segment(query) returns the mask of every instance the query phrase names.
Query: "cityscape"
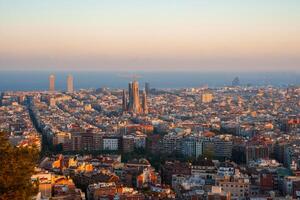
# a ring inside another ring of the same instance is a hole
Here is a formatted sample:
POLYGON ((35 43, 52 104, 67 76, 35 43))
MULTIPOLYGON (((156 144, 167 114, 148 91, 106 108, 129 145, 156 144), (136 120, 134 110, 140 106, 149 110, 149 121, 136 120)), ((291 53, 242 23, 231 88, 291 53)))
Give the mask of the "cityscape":
POLYGON ((262 1, 244 0, 91 0, 0 0, 0 200, 296 200, 300 197, 300 0, 266 0, 262 1))
POLYGON ((38 182, 38 198, 43 199, 259 199, 275 199, 298 198, 300 178, 297 174, 300 167, 300 138, 298 134, 300 129, 300 87, 290 86, 286 88, 245 86, 240 83, 239 77, 235 77, 228 86, 217 88, 204 87, 180 89, 156 89, 151 87, 151 83, 147 82, 142 87, 136 79, 128 83, 128 89, 111 89, 107 88, 74 90, 73 75, 67 75, 66 91, 56 91, 55 86, 56 76, 52 73, 49 77, 49 91, 37 91, 3 92, 1 96, 1 117, 0 130, 6 133, 10 143, 19 148, 25 147, 36 148, 42 153, 30 181, 34 183, 38 182))

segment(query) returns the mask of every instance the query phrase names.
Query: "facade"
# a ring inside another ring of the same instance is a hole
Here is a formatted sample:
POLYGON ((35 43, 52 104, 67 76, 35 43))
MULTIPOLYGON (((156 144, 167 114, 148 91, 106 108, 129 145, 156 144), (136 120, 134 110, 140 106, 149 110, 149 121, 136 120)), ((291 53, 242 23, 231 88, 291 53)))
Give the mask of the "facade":
POLYGON ((156 173, 154 169, 150 167, 146 167, 148 168, 144 168, 141 174, 139 174, 136 178, 136 187, 138 188, 142 188, 149 185, 154 185, 158 184, 160 179, 158 173, 156 173))
POLYGON ((162 140, 162 149, 164 153, 169 154, 177 152, 175 153, 177 153, 181 151, 181 146, 180 141, 182 138, 183 137, 179 136, 172 132, 164 136, 162 140))
POLYGON ((103 139, 103 134, 101 133, 94 133, 93 136, 93 140, 94 150, 102 150, 103 148, 103 142, 102 137, 103 139))
POLYGON ((217 175, 217 169, 213 162, 211 161, 207 160, 203 162, 196 165, 192 165, 191 168, 191 175, 197 176, 205 180, 206 185, 214 185, 215 183, 215 179, 217 175))
POLYGON ((196 159, 203 154, 203 144, 202 139, 198 138, 197 138, 195 142, 195 157, 196 159))
POLYGON ((284 148, 284 165, 289 168, 295 170, 299 170, 300 168, 300 149, 299 145, 289 145, 284 148))
POLYGON ((222 188, 217 186, 213 186, 211 192, 208 193, 208 198, 206 199, 211 200, 230 200, 231 198, 230 192, 226 192, 222 191, 222 188))
POLYGON ((130 200, 143 200, 145 199, 144 195, 138 192, 132 188, 119 186, 112 182, 104 183, 106 182, 100 182, 98 183, 90 184, 87 189, 87 198, 90 200, 111 199, 130 200))
POLYGON ((129 153, 134 151, 134 147, 135 145, 134 140, 134 136, 130 135, 124 135, 122 141, 123 152, 125 153, 129 153))
POLYGON ((139 113, 141 113, 141 109, 139 95, 139 86, 137 81, 134 81, 129 83, 129 98, 128 111, 138 114, 139 113))
POLYGON ((93 138, 93 133, 82 133, 81 136, 82 143, 81 144, 81 149, 85 151, 90 151, 94 150, 94 145, 93 141, 94 137, 93 138))
POLYGON ((146 142, 146 146, 147 150, 148 151, 154 154, 159 153, 161 149, 161 136, 158 134, 154 134, 156 135, 148 135, 146 142))
POLYGON ((127 98, 125 90, 123 90, 122 101, 122 107, 123 111, 127 111, 135 114, 139 114, 143 113, 147 114, 148 112, 147 98, 146 91, 143 92, 141 104, 140 101, 139 90, 139 86, 137 81, 134 81, 129 83, 128 94, 128 101, 127 103, 127 98))
POLYGON ((184 156, 188 157, 192 158, 190 157, 195 157, 196 148, 195 145, 195 138, 191 137, 186 137, 182 139, 181 144, 181 152, 184 156))
POLYGON ((211 138, 205 137, 202 144, 202 152, 204 156, 212 157, 214 156, 215 148, 213 138, 211 138))
POLYGON ((263 158, 261 159, 268 159, 269 157, 269 148, 267 146, 263 145, 248 145, 245 147, 246 161, 248 164, 250 160, 251 161, 256 160, 263 158))
POLYGON ((57 132, 53 138, 53 143, 54 145, 63 144, 69 142, 71 138, 71 133, 65 132, 59 132, 58 134, 57 132))
POLYGON ((146 140, 147 136, 143 134, 138 134, 140 135, 135 135, 134 138, 134 145, 136 148, 140 148, 145 149, 146 147, 146 140))
POLYGON ((73 80, 73 76, 72 75, 68 75, 67 80, 67 92, 69 93, 73 93, 74 89, 73 80))
POLYGON ((103 138, 103 150, 106 150, 115 151, 119 150, 119 138, 103 138))
POLYGON ((219 158, 231 158, 232 154, 232 149, 233 145, 232 140, 225 136, 223 137, 215 137, 214 140, 214 155, 219 158))
POLYGON ((80 151, 81 149, 82 138, 80 133, 72 133, 71 140, 71 150, 74 151, 80 151))
POLYGON ((58 132, 60 133, 56 133, 53 137, 53 144, 56 145, 62 144, 63 150, 66 151, 79 151, 86 150, 84 151, 102 150, 102 139, 103 135, 102 133, 80 132, 71 132, 73 133, 65 132, 58 132))
POLYGON ((231 199, 247 199, 245 198, 249 195, 250 189, 250 184, 249 179, 240 177, 241 178, 231 177, 229 178, 225 177, 217 181, 217 185, 221 187, 223 191, 231 194, 231 199))
POLYGON ((122 96, 122 107, 123 111, 127 111, 128 107, 126 106, 128 106, 127 99, 126 91, 124 90, 123 89, 122 96))
POLYGON ((162 166, 161 171, 162 181, 163 183, 171 185, 172 183, 172 176, 177 174, 184 175, 191 175, 191 166, 189 163, 171 162, 167 162, 162 166))

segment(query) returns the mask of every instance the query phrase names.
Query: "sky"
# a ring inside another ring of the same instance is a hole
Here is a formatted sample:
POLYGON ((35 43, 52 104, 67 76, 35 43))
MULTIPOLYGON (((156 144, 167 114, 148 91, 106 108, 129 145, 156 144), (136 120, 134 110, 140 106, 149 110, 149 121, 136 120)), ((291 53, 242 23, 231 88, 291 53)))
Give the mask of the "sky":
POLYGON ((64 70, 133 71, 286 71, 300 72, 300 0, 294 0, 131 0, 0 0, 0 70, 64 70))

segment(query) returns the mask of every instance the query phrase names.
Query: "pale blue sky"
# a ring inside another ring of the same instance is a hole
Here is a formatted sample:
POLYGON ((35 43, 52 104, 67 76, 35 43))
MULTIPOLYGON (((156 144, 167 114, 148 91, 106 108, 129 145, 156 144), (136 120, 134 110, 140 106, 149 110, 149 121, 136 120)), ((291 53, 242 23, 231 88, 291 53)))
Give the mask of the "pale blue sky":
POLYGON ((82 70, 193 70, 250 70, 288 70, 299 71, 300 59, 300 0, 294 0, 0 0, 0 69, 5 70, 11 69, 82 70))

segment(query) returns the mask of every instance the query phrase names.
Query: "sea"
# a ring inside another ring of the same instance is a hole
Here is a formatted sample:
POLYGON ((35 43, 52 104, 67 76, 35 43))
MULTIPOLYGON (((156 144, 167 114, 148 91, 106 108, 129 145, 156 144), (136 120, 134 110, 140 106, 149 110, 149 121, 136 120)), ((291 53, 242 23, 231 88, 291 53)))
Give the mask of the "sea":
POLYGON ((48 90, 49 82, 48 78, 50 74, 54 74, 56 78, 55 84, 56 90, 66 91, 66 85, 67 75, 71 74, 74 79, 74 89, 108 88, 127 88, 129 82, 135 79, 139 81, 139 84, 143 86, 145 82, 149 83, 151 88, 163 89, 182 88, 194 88, 206 86, 213 88, 226 86, 230 86, 234 77, 239 77, 240 83, 242 85, 249 85, 261 87, 270 85, 280 87, 285 87, 291 85, 300 85, 300 73, 290 72, 199 72, 174 72, 170 71, 156 72, 125 72, 77 71, 73 72, 67 71, 0 71, 0 91, 39 91, 48 90))

